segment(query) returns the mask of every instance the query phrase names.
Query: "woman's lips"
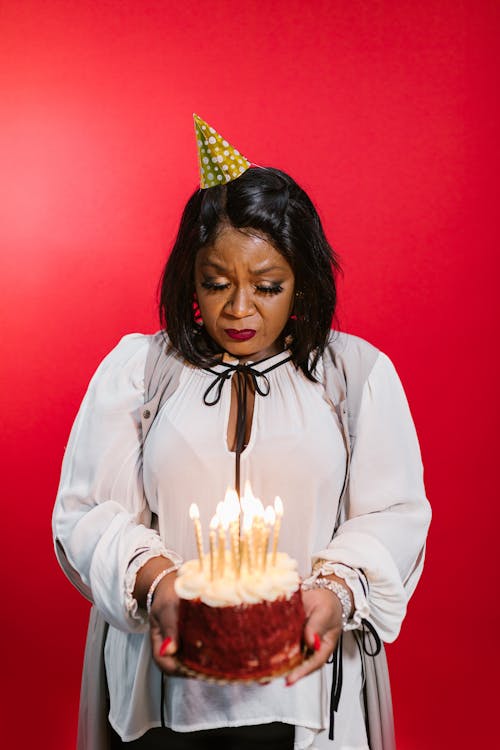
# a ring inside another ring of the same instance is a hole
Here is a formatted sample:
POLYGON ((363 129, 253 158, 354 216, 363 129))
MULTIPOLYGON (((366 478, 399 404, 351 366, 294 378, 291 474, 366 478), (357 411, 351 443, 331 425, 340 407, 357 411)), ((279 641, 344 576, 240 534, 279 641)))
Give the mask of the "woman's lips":
POLYGON ((252 329, 224 329, 225 333, 230 337, 235 340, 240 341, 245 341, 250 339, 256 334, 256 330, 252 329))

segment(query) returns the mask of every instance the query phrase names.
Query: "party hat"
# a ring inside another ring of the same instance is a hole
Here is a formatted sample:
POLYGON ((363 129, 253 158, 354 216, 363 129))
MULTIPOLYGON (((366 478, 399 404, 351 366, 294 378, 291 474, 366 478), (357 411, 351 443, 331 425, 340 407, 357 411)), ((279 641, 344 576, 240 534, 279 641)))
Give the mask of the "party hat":
POLYGON ((212 127, 197 115, 193 114, 196 137, 197 141, 200 172, 200 185, 202 189, 224 184, 237 178, 251 166, 249 161, 236 149, 232 146, 212 127))

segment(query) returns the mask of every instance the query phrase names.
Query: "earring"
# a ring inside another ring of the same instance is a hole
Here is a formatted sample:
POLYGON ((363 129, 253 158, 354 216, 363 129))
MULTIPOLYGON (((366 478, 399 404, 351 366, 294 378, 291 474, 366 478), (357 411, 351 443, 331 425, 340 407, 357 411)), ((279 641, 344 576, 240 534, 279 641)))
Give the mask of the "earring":
POLYGON ((194 322, 197 327, 203 327, 203 321, 201 312, 196 295, 194 293, 193 298, 192 309, 194 322))
MULTIPOLYGON (((302 301, 304 298, 304 292, 300 290, 299 290, 295 292, 295 298, 296 302, 298 301, 302 301)), ((296 321, 297 319, 297 315, 296 306, 294 303, 294 309, 293 307, 292 313, 290 317, 291 320, 296 321)))

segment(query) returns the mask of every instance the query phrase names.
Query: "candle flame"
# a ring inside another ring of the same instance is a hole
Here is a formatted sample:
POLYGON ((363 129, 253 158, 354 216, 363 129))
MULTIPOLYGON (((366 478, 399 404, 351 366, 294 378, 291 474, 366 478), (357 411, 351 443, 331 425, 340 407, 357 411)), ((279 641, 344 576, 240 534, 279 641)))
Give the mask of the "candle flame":
POLYGON ((224 530, 227 530, 232 520, 233 520, 232 515, 232 509, 228 505, 224 503, 220 503, 221 507, 217 509, 217 515, 220 524, 224 530))
POLYGON ((271 526, 275 523, 276 517, 275 511, 273 507, 271 506, 267 506, 265 510, 264 517, 265 524, 271 526))
POLYGON ((264 519, 264 507, 260 499, 256 498, 253 494, 249 483, 247 480, 245 487, 245 493, 241 500, 241 503, 244 516, 247 520, 244 523, 246 527, 256 519, 264 519))
POLYGON ((253 521, 253 515, 250 513, 245 513, 243 517, 243 525, 242 523, 244 533, 248 533, 252 527, 253 521))
POLYGON ((255 498, 254 503, 254 515, 260 518, 264 518, 264 508, 263 504, 261 500, 257 498, 255 498))
POLYGON ((244 515, 249 513, 250 511, 251 513, 252 504, 247 497, 242 497, 241 501, 242 509, 244 515))
POLYGON ((277 516, 279 517, 283 516, 284 509, 283 507, 283 503, 280 497, 276 495, 274 503, 274 508, 277 516))
POLYGON ((190 505, 189 511, 189 515, 191 520, 199 519, 200 518, 200 514, 198 506, 195 502, 190 505))
POLYGON ((230 504, 238 504, 239 500, 238 499, 238 495, 235 489, 228 487, 225 494, 224 502, 230 504))
POLYGON ((217 529, 219 525, 219 521, 217 515, 214 515, 211 520, 209 526, 210 530, 215 530, 217 529))
POLYGON ((229 517, 230 522, 234 522, 238 519, 240 512, 240 503, 239 498, 237 493, 234 489, 228 488, 225 497, 223 505, 226 513, 229 517))
POLYGON ((253 492, 252 490, 250 481, 247 479, 245 483, 244 490, 244 494, 243 496, 245 500, 250 500, 254 498, 253 492))

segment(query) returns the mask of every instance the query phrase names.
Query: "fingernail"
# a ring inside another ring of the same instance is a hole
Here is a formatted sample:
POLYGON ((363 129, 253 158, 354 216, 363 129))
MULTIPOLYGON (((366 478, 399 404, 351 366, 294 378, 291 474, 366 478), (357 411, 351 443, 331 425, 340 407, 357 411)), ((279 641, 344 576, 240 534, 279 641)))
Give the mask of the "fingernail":
POLYGON ((162 658, 165 655, 167 650, 169 646, 172 641, 172 637, 167 637, 163 642, 160 648, 160 652, 159 653, 162 658))
POLYGON ((316 632, 314 635, 314 642, 313 647, 314 645, 314 650, 317 651, 320 649, 321 645, 321 641, 319 636, 316 632))

